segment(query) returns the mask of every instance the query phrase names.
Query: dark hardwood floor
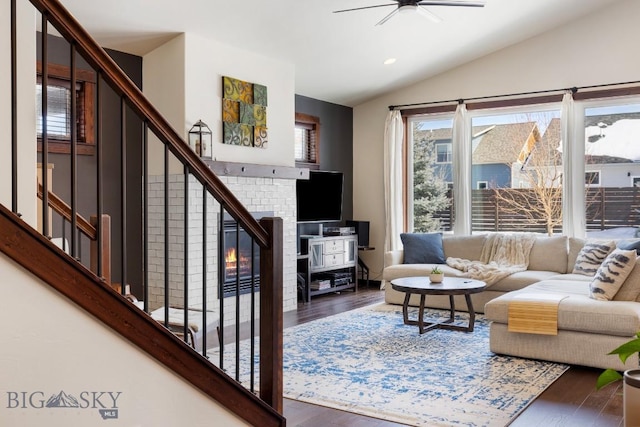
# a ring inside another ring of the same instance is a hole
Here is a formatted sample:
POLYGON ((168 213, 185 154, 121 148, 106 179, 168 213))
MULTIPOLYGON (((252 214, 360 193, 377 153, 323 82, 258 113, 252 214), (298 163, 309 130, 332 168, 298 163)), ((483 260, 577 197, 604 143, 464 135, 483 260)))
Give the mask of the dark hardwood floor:
MULTIPOLYGON (((595 387, 596 380, 601 370, 582 367, 572 367, 547 389, 518 416, 510 425, 517 427, 542 426, 549 427, 623 427, 622 414, 622 389, 620 384, 612 384, 596 392, 595 387)), ((384 291, 361 286, 357 292, 345 291, 338 295, 329 294, 312 298, 311 303, 303 304, 299 302, 297 311, 284 314, 284 328, 335 314, 384 301, 384 291)), ((338 426, 361 427, 386 427, 403 425, 288 399, 284 400, 284 413, 289 427, 321 427, 338 426)))

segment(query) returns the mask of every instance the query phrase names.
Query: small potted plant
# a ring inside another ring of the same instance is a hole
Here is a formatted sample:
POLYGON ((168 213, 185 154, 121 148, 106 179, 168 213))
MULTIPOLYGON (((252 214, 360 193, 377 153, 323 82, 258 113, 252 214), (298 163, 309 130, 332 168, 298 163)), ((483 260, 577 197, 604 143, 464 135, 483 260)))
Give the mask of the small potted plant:
MULTIPOLYGON (((632 369, 626 370, 623 374, 613 369, 607 369, 601 373, 597 380, 596 388, 599 389, 613 382, 623 380, 623 404, 624 420, 625 426, 635 426, 640 425, 640 369, 632 369)), ((635 354, 640 355, 640 332, 638 332, 635 338, 623 344, 609 353, 610 355, 617 354, 623 363, 631 356, 635 354)))
POLYGON ((440 283, 443 281, 444 277, 444 273, 440 270, 438 266, 434 266, 431 270, 429 276, 430 282, 435 283, 440 283))

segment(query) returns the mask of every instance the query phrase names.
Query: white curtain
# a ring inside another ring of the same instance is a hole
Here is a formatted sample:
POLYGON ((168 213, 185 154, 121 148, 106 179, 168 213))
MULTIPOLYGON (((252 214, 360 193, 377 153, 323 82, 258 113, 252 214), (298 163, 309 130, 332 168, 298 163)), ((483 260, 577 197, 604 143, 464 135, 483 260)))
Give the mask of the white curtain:
POLYGON ((385 237, 384 252, 401 248, 400 238, 400 234, 403 230, 404 209, 403 200, 403 166, 402 151, 404 132, 404 127, 400 111, 392 109, 389 113, 385 123, 384 146, 384 186, 385 208, 385 237))
POLYGON ((586 228, 586 220, 584 216, 585 197, 584 176, 585 172, 584 165, 584 144, 572 144, 571 141, 578 141, 574 102, 571 91, 567 91, 563 97, 561 112, 561 143, 563 167, 563 199, 562 203, 563 221, 563 234, 576 237, 584 237, 586 228), (580 217, 576 216, 580 212, 580 217))
POLYGON ((453 123, 452 150, 453 155, 456 159, 453 163, 453 184, 455 215, 453 227, 454 234, 465 235, 471 234, 471 136, 471 132, 467 117, 467 111, 464 103, 460 103, 456 110, 453 123))

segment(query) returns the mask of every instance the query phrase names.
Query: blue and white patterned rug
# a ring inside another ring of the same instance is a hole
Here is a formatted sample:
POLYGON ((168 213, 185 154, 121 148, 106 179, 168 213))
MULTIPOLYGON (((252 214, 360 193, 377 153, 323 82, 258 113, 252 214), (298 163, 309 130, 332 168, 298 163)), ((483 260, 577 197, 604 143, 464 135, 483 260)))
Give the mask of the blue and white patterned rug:
MULTIPOLYGON (((414 426, 505 426, 563 373, 568 369, 567 365, 496 355, 489 351, 489 322, 481 315, 476 316, 475 331, 470 333, 434 329, 420 336, 417 326, 403 325, 401 306, 381 304, 336 315, 285 329, 284 334, 284 395, 288 398, 414 426)), ((448 311, 426 310, 432 318, 448 318, 448 311)), ((456 322, 467 324, 468 313, 457 313, 456 322)))

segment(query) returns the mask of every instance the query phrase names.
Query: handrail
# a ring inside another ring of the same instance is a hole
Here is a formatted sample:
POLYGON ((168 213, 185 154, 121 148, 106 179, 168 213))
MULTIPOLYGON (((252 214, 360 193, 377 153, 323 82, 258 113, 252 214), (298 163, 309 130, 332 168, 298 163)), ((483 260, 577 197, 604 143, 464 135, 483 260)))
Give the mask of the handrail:
POLYGON ((281 414, 262 400, 258 399, 248 390, 235 384, 231 378, 205 358, 195 354, 188 345, 143 311, 135 307, 125 298, 110 287, 20 218, 0 203, 0 251, 82 308, 88 310, 90 314, 122 335, 126 335, 132 343, 212 398, 226 403, 226 407, 254 426, 281 427, 287 424, 281 414))
MULTIPOLYGON (((240 383, 229 383, 225 380, 210 380, 211 372, 206 375, 207 381, 184 371, 191 362, 184 353, 180 360, 167 363, 164 348, 158 349, 158 343, 148 334, 133 334, 131 330, 121 327, 122 323, 131 324, 133 320, 124 322, 116 321, 111 317, 103 320, 106 324, 155 357, 207 394, 220 402, 237 415, 255 425, 268 425, 254 419, 265 404, 276 417, 268 416, 269 425, 286 425, 286 420, 277 413, 283 411, 282 388, 282 314, 283 255, 282 251, 283 231, 281 218, 263 218, 258 222, 207 165, 196 154, 105 51, 93 39, 58 0, 28 0, 42 15, 43 23, 51 23, 58 33, 70 43, 72 51, 79 54, 98 73, 98 83, 104 80, 119 97, 123 116, 125 105, 142 120, 146 135, 149 130, 165 145, 165 175, 168 170, 168 152, 184 165, 185 185, 189 182, 190 175, 200 182, 205 192, 211 195, 220 204, 220 208, 229 214, 260 249, 260 382, 259 399, 251 392, 254 402, 235 399, 236 391, 229 389, 244 388, 240 383)), ((97 318, 105 306, 94 307, 98 297, 77 302, 97 318)), ((126 250, 122 245, 122 284, 126 283, 126 250)), ((121 225, 123 242, 126 235, 126 223, 123 218, 121 225)), ((43 279, 55 287, 48 272, 43 279)), ((42 192, 43 197, 49 207, 48 192, 42 192)), ((165 245, 165 258, 168 266, 168 245, 165 245)), ((183 298, 188 301, 186 285, 183 298)), ((168 289, 168 281, 165 274, 165 289, 168 289)), ((5 238, 0 231, 0 242, 5 238)), ((75 220, 78 216, 71 214, 71 218, 75 220)), ((46 218, 46 206, 42 213, 46 218)), ((188 311, 185 310, 185 326, 188 311)), ((48 150, 43 149, 43 157, 48 150)), ((128 305, 134 311, 138 310, 128 305)))
POLYGON ((234 195, 206 165, 201 161, 197 155, 183 140, 173 128, 108 54, 97 43, 67 10, 56 0, 29 0, 41 13, 46 14, 48 20, 55 24, 56 30, 66 38, 75 42, 77 51, 83 54, 88 63, 102 72, 102 76, 118 94, 126 98, 129 106, 137 113, 146 120, 148 126, 162 142, 166 144, 179 161, 189 165, 189 170, 226 209, 229 213, 256 242, 263 248, 268 248, 270 244, 268 234, 234 195))
MULTIPOLYGON (((71 207, 55 194, 51 190, 48 193, 48 205, 57 213, 71 223, 72 218, 72 211, 71 207)), ((87 236, 91 240, 97 240, 97 230, 93 225, 80 214, 76 214, 77 223, 79 230, 87 236)), ((43 189, 42 184, 38 183, 38 198, 43 199, 43 189)))

